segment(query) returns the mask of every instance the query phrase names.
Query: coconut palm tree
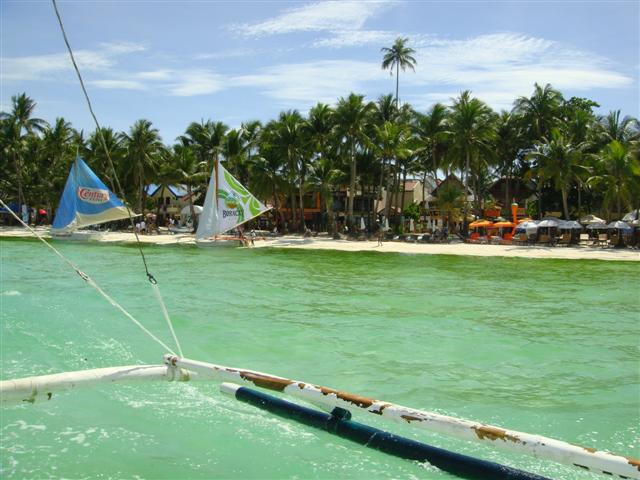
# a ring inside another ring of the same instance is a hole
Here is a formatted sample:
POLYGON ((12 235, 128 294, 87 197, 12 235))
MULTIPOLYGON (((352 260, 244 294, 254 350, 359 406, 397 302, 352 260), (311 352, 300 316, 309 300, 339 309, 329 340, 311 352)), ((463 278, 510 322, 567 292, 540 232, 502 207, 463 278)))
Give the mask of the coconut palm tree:
POLYGON ((587 168, 582 165, 582 150, 585 146, 584 143, 576 145, 571 144, 562 134, 559 129, 552 129, 550 139, 545 139, 533 151, 528 154, 528 158, 534 159, 535 163, 533 170, 534 173, 540 173, 542 178, 546 178, 553 182, 555 189, 561 192, 565 219, 569 219, 568 196, 568 192, 571 186, 587 168))
POLYGON ((423 165, 423 187, 422 198, 426 198, 426 182, 427 172, 432 171, 435 186, 438 182, 438 170, 442 167, 441 163, 443 156, 440 154, 444 147, 448 132, 446 123, 447 111, 446 107, 440 103, 435 103, 426 114, 416 113, 414 117, 415 151, 416 155, 421 156, 425 161, 423 165))
MULTIPOLYGON (((449 110, 449 129, 452 135, 454 150, 464 162, 462 169, 463 175, 464 192, 468 192, 471 159, 491 150, 491 143, 495 135, 495 114, 484 102, 472 97, 470 91, 464 91, 453 103, 449 110)), ((463 224, 462 233, 466 236, 467 214, 467 202, 465 202, 463 210, 463 224)))
POLYGON ((615 140, 621 143, 624 143, 636 140, 640 137, 640 124, 637 119, 629 116, 620 119, 621 112, 619 110, 615 111, 611 111, 605 116, 598 117, 597 132, 597 136, 607 144, 615 140))
POLYGON ((543 137, 549 137, 551 129, 559 125, 561 113, 561 108, 564 101, 561 93, 549 84, 542 87, 535 82, 534 91, 531 97, 519 97, 514 103, 513 113, 524 118, 528 128, 529 139, 533 141, 539 140, 543 137))
POLYGON ((406 46, 408 38, 397 37, 392 47, 383 47, 380 51, 384 53, 382 64, 382 70, 390 69, 393 75, 394 66, 396 71, 396 93, 395 97, 396 101, 396 109, 399 105, 399 72, 401 68, 403 72, 408 68, 414 71, 417 62, 413 55, 416 51, 406 46))
POLYGON ((353 230, 353 213, 356 183, 356 150, 367 142, 366 132, 368 115, 372 109, 372 104, 364 101, 364 96, 351 93, 347 98, 341 97, 338 102, 335 111, 335 123, 338 136, 343 140, 349 154, 350 164, 350 184, 348 202, 347 222, 351 232, 353 230))
POLYGON ((622 215, 623 209, 636 207, 632 203, 640 197, 640 161, 630 150, 628 146, 614 139, 594 156, 599 172, 588 180, 588 183, 604 190, 604 205, 611 217, 611 206, 615 204, 618 219, 622 215))
POLYGON ((199 160, 193 149, 189 146, 183 143, 179 143, 173 146, 167 181, 168 180, 185 185, 187 190, 187 195, 189 199, 190 214, 193 221, 194 230, 197 228, 197 217, 195 214, 193 200, 193 187, 205 181, 209 175, 208 168, 208 162, 199 160))
POLYGON ((138 211, 142 213, 145 205, 146 195, 146 191, 145 186, 152 177, 160 162, 160 157, 164 151, 164 147, 161 141, 158 130, 152 127, 152 123, 148 120, 142 119, 135 122, 128 134, 122 134, 123 144, 126 151, 125 156, 125 175, 130 179, 131 183, 137 186, 135 196, 137 199, 138 211))
POLYGON ((327 229, 331 234, 335 233, 335 221, 333 209, 333 189, 342 179, 344 175, 340 169, 335 168, 333 159, 326 156, 320 156, 311 164, 310 173, 310 182, 319 190, 321 197, 321 203, 326 213, 327 223, 327 229))
POLYGON ((12 96, 12 108, 10 113, 3 115, 7 121, 7 137, 9 150, 13 160, 16 176, 16 181, 18 201, 20 205, 26 204, 23 189, 23 152, 27 136, 32 135, 36 132, 42 131, 46 124, 44 120, 33 117, 33 113, 36 107, 34 100, 27 96, 25 92, 21 94, 12 96))

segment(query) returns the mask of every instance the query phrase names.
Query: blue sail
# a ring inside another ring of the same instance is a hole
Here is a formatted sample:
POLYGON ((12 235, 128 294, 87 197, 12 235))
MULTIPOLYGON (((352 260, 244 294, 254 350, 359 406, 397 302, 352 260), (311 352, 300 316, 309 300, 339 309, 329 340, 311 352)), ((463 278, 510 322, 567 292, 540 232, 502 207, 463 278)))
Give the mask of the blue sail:
POLYGON ((67 181, 58 206, 52 227, 52 233, 62 234, 70 233, 79 228, 121 219, 128 218, 129 214, 127 209, 119 199, 113 194, 79 156, 71 167, 67 181))

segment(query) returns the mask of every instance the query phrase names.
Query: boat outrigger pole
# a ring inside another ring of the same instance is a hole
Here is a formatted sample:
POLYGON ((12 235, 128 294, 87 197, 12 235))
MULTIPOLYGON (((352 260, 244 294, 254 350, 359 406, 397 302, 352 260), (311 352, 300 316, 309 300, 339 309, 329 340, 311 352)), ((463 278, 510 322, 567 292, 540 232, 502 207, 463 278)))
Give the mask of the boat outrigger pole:
POLYGON ((245 386, 253 386, 281 392, 317 405, 331 413, 336 407, 348 410, 357 410, 377 415, 383 418, 446 435, 480 443, 489 444, 494 447, 584 469, 589 471, 631 479, 640 479, 640 460, 617 455, 607 452, 580 446, 538 435, 515 431, 499 427, 415 409, 330 388, 275 376, 255 371, 233 368, 181 358, 171 355, 165 355, 165 364, 195 372, 204 379, 235 383, 245 386))

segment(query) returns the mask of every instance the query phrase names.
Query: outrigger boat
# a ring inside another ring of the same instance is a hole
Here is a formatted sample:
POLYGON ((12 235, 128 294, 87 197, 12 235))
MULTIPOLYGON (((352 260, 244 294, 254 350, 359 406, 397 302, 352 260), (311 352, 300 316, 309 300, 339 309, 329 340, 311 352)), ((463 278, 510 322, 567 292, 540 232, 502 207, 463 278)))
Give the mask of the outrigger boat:
MULTIPOLYGON (((230 367, 184 358, 154 277, 147 271, 178 349, 179 356, 148 330, 83 272, 10 211, 17 220, 65 261, 83 280, 169 352, 164 356, 162 364, 112 367, 46 375, 0 382, 0 403, 5 407, 51 401, 65 390, 73 390, 97 384, 151 381, 187 381, 196 380, 221 382, 221 391, 239 400, 288 418, 319 428, 389 454, 430 464, 461 477, 478 479, 543 480, 542 476, 437 448, 351 421, 351 410, 419 428, 571 466, 610 477, 640 480, 640 460, 541 436, 411 408, 345 391, 247 369, 230 367), (329 413, 304 407, 258 391, 254 387, 288 395, 319 407, 329 413)), ((216 161, 197 237, 202 240, 220 234, 261 214, 267 209, 221 166, 216 161)), ((72 54, 54 0, 52 0, 72 59, 72 54)), ((0 199, 0 206, 9 207, 0 199)))
POLYGON ((262 203, 225 169, 223 165, 216 158, 207 191, 203 208, 196 233, 196 245, 201 246, 235 246, 239 244, 239 237, 230 236, 225 233, 238 228, 270 209, 262 203))

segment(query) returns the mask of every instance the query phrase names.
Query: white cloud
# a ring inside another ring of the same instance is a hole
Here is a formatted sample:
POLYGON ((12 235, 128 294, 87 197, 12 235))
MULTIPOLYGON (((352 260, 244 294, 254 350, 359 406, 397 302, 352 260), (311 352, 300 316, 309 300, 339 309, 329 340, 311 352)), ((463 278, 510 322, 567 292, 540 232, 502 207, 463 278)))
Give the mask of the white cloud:
POLYGON ((139 72, 135 74, 135 77, 141 80, 167 80, 171 78, 173 74, 172 70, 162 69, 157 70, 139 72))
POLYGON ((279 34, 304 31, 339 31, 360 29, 368 19, 397 2, 393 0, 384 0, 368 2, 357 1, 331 1, 318 2, 290 9, 275 17, 258 23, 236 25, 231 28, 235 31, 248 36, 257 36, 279 34))
POLYGON ((166 84, 165 86, 169 94, 177 96, 192 96, 212 94, 221 90, 225 87, 225 78, 208 70, 188 70, 186 71, 177 72, 173 82, 166 84))
POLYGON ((354 47, 375 44, 380 45, 385 45, 394 41, 400 34, 388 31, 362 30, 346 30, 336 32, 333 36, 317 40, 313 42, 313 46, 319 48, 324 47, 333 48, 354 47))
POLYGON ((369 82, 385 78, 386 74, 381 70, 379 64, 369 62, 342 60, 288 64, 282 64, 263 69, 260 73, 235 77, 230 82, 233 86, 255 87, 262 88, 264 93, 270 97, 285 101, 290 101, 306 105, 312 102, 321 101, 327 103, 334 103, 338 97, 346 95, 352 91, 360 92, 366 90, 365 85, 369 82))
MULTIPOLYGON (((1 77, 3 81, 22 81, 45 80, 51 79, 73 68, 68 52, 43 55, 39 55, 20 57, 2 57, 1 77)), ((131 43, 115 43, 111 44, 103 44, 100 49, 92 50, 78 50, 74 52, 74 56, 81 71, 100 71, 109 69, 115 66, 117 56, 141 51, 146 48, 142 45, 131 43)))
POLYGON ((470 89, 477 96, 497 109, 502 108, 509 109, 514 99, 531 93, 535 82, 542 84, 550 83, 558 89, 585 90, 596 88, 624 88, 632 84, 632 78, 616 71, 609 61, 591 53, 570 48, 549 40, 510 33, 501 33, 480 36, 461 40, 433 39, 423 42, 423 46, 416 49, 417 68, 415 73, 405 74, 401 81, 413 91, 418 87, 447 89, 447 93, 415 94, 405 96, 413 101, 448 101, 451 96, 451 86, 461 90, 470 89))
POLYGON ((125 80, 105 79, 103 80, 93 80, 87 83, 93 86, 103 89, 115 89, 138 90, 145 90, 146 86, 142 83, 137 81, 129 80, 125 80))

